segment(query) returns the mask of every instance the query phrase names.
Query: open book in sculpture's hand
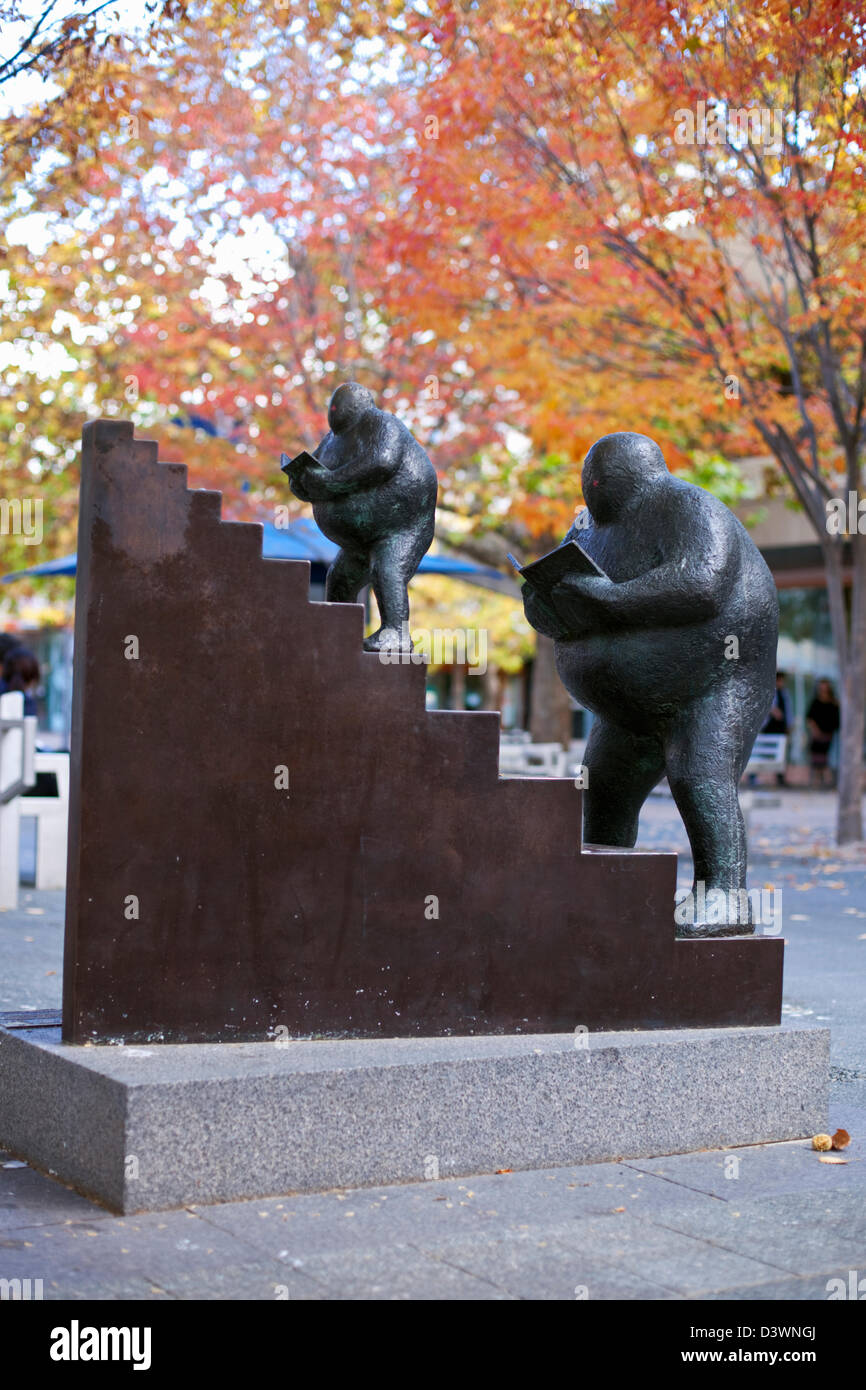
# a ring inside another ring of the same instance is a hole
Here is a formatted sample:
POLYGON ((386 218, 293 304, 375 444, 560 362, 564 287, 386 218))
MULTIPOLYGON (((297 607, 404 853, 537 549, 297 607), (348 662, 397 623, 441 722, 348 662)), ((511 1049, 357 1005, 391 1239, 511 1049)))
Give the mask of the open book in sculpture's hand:
POLYGON ((549 597, 553 589, 568 574, 582 574, 592 577, 598 576, 605 577, 604 572, 577 542, 570 539, 537 561, 525 566, 520 566, 513 556, 509 555, 509 559, 525 581, 544 597, 549 597))
POLYGON ((286 474, 293 492, 303 501, 312 502, 320 501, 331 495, 328 476, 322 477, 323 472, 322 467, 317 458, 307 451, 303 451, 293 458, 289 458, 284 452, 281 456, 281 470, 286 474))
POLYGON ((526 566, 520 566, 513 556, 508 557, 526 583, 524 601, 528 618, 532 625, 554 640, 567 641, 577 636, 556 605, 554 591, 567 576, 582 575, 587 577, 606 578, 605 574, 577 542, 571 540, 564 543, 538 560, 526 566))
POLYGON ((316 457, 307 451, 303 451, 293 458, 289 458, 285 453, 281 454, 281 470, 291 479, 301 473, 308 467, 317 465, 316 457))
POLYGON ((381 616, 381 628, 363 640, 367 652, 412 650, 407 626, 409 614, 408 585, 433 540, 438 483, 435 469, 422 447, 399 418, 376 407, 372 393, 357 382, 345 382, 336 388, 328 407, 329 431, 311 453, 299 453, 296 458, 281 457, 281 466, 295 495, 312 504, 314 519, 325 536, 340 548, 325 579, 328 603, 356 603, 361 588, 371 583, 381 616))
POLYGON ((292 458, 283 452, 280 462, 281 470, 285 473, 294 491, 297 483, 302 483, 303 475, 307 468, 317 466, 317 461, 313 455, 305 450, 292 458))

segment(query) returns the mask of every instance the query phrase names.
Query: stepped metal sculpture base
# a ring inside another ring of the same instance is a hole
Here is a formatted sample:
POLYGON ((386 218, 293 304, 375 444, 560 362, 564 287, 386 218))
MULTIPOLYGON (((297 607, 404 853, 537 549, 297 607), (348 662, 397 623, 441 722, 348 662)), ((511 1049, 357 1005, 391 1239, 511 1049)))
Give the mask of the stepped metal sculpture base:
POLYGON ((0 1028, 0 1145, 120 1213, 156 1210, 179 1205, 571 1164, 803 1138, 826 1128, 829 1085, 829 1033, 822 1029, 769 1028, 523 1036, 98 1048, 63 1045, 57 1027, 0 1028))
POLYGON ((362 649, 362 607, 308 602, 309 565, 261 558, 261 526, 221 522, 219 493, 187 490, 184 466, 158 463, 155 443, 136 442, 128 423, 98 421, 84 429, 76 618, 68 897, 62 1034, 68 1042, 223 1042, 288 1037, 394 1037, 779 1024, 783 943, 777 938, 675 941, 675 855, 581 848, 582 796, 570 781, 498 779, 499 715, 426 711, 424 666, 386 664, 362 649))

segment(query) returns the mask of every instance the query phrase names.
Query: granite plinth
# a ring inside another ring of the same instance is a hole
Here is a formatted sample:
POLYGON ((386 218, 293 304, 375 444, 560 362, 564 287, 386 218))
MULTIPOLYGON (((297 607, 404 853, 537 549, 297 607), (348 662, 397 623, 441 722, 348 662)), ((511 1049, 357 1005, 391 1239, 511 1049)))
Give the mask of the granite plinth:
POLYGON ((0 1027, 0 1145, 118 1212, 128 1213, 281 1194, 625 1158, 638 1158, 805 1137, 827 1126, 830 1032, 811 1028, 737 1028, 504 1036, 99 1047, 64 1044, 56 1027, 0 1027))

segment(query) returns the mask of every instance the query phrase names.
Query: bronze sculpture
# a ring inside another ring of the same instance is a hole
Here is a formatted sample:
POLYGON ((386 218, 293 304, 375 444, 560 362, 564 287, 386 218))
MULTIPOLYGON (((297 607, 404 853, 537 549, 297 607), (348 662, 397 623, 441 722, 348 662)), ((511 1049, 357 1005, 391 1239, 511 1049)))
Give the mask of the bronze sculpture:
POLYGON ((433 540, 438 483, 436 473, 425 451, 398 418, 377 408, 371 393, 359 384, 350 381, 336 388, 327 411, 330 429, 313 454, 303 453, 290 460, 283 454, 282 467, 296 496, 313 504, 314 517, 322 532, 341 548, 326 578, 326 601, 352 604, 365 584, 371 583, 379 607, 381 627, 363 642, 366 651, 412 648, 408 627, 409 610, 408 585, 433 540))
POLYGON ((543 596, 528 582, 524 588, 525 614, 534 628, 555 640, 557 670, 570 695, 596 715, 586 750, 585 835, 589 843, 633 848, 642 804, 665 773, 692 846, 695 876, 691 899, 700 905, 724 895, 728 910, 696 914, 677 929, 680 936, 750 935, 755 930, 746 891, 746 836, 736 788, 773 699, 779 603, 771 574, 747 532, 727 507, 706 491, 670 474, 658 445, 644 435, 622 432, 604 436, 587 453, 581 482, 586 505, 565 539, 576 542, 603 573, 575 565, 543 596))

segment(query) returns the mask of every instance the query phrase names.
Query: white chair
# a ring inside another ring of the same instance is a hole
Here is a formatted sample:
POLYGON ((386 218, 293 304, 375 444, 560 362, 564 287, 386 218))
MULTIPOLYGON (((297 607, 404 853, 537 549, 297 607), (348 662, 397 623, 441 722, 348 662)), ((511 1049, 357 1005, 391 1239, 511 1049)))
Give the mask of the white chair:
POLYGON ((14 909, 18 906, 21 791, 35 783, 35 757, 36 717, 23 715, 24 698, 22 692, 9 692, 0 696, 0 909, 14 909))
POLYGON ((36 821, 36 859, 35 888, 40 889, 64 889, 66 885, 68 816, 69 802, 69 754, 65 752, 36 752, 35 757, 36 793, 40 792, 42 784, 47 784, 46 793, 41 795, 30 791, 20 799, 20 812, 22 819, 33 817, 36 821))
POLYGON ((499 755, 499 772, 501 776, 523 776, 530 775, 525 754, 525 744, 501 744, 499 755))
MULTIPOLYGON (((758 734, 744 774, 748 779, 762 771, 777 773, 786 771, 787 735, 767 734, 758 734)), ((739 794, 740 805, 746 831, 750 831, 752 811, 759 805, 772 805, 773 801, 767 801, 764 796, 757 802, 755 794, 758 789, 748 783, 746 788, 739 794)))
POLYGON ((531 774, 555 777, 563 777, 567 775, 567 754, 560 743, 531 743, 524 748, 528 767, 531 774))
POLYGON ((746 776, 763 771, 777 773, 786 771, 787 735, 771 734, 758 734, 745 770, 746 776))

